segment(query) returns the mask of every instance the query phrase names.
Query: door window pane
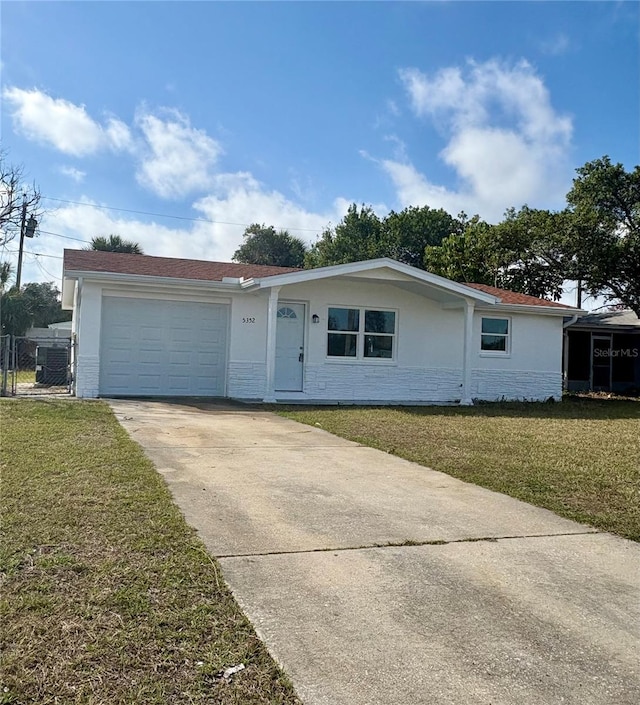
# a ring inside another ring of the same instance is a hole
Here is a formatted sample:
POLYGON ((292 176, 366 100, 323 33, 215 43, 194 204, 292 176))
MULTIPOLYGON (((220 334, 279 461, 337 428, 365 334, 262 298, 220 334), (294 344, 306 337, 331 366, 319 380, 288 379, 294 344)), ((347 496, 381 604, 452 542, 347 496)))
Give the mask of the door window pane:
POLYGON ((353 331, 357 332, 359 329, 359 309, 335 308, 329 308, 328 323, 328 329, 331 331, 353 331))

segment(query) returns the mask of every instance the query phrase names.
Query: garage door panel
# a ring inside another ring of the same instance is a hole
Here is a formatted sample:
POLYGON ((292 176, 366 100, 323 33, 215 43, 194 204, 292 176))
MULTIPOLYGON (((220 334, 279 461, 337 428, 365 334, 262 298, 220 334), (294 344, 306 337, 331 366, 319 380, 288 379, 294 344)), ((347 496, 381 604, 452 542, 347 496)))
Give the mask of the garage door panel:
POLYGON ((100 367, 100 395, 190 395, 223 396, 225 387, 228 315, 229 307, 225 305, 184 302, 171 302, 123 297, 104 297, 103 304, 100 367))

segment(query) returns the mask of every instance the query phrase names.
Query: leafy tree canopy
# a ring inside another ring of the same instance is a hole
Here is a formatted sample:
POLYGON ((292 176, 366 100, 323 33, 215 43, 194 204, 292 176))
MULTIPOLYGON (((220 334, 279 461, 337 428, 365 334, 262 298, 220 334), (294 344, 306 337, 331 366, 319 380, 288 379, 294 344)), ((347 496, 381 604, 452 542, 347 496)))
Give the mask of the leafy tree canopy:
POLYGON ((538 297, 549 297, 557 300, 561 297, 563 282, 567 279, 566 268, 571 258, 566 256, 563 251, 567 220, 567 213, 553 213, 523 206, 519 211, 508 209, 502 222, 496 225, 490 225, 475 216, 467 221, 462 213, 463 230, 445 239, 440 246, 425 248, 425 266, 428 270, 456 281, 482 283, 538 297))
POLYGON ((359 208, 355 203, 349 206, 347 213, 335 228, 327 228, 320 237, 312 246, 305 259, 305 266, 309 268, 320 267, 382 257, 387 250, 384 231, 382 222, 371 207, 363 205, 359 208))
POLYGON ((243 236, 244 240, 242 244, 233 255, 233 261, 247 264, 266 265, 288 267, 303 267, 306 251, 306 244, 300 239, 293 236, 286 230, 276 231, 274 227, 257 224, 253 224, 245 229, 243 236))
POLYGON ((469 219, 462 213, 460 217, 461 230, 443 239, 439 245, 428 245, 425 249, 423 265, 426 270, 455 281, 481 283, 497 286, 497 277, 501 264, 501 258, 492 246, 493 227, 480 219, 477 215, 469 219))
POLYGON ((0 308, 2 334, 23 335, 31 327, 46 327, 51 323, 71 320, 71 311, 63 311, 60 302, 60 292, 52 282, 47 283, 29 283, 23 286, 19 291, 14 287, 3 293, 0 308))
POLYGON ((427 246, 437 246, 446 238, 453 234, 461 232, 462 226, 461 222, 442 209, 432 209, 428 206, 418 207, 407 207, 400 212, 391 211, 384 221, 384 228, 387 234, 386 240, 388 244, 388 248, 384 255, 418 268, 424 268, 424 251, 427 246))
POLYGON ((12 273, 12 265, 8 262, 0 262, 0 288, 3 292, 5 288, 6 288, 12 273))
POLYGON ((614 164, 606 157, 589 162, 577 170, 577 176, 567 197, 568 211, 572 215, 571 224, 565 246, 567 254, 573 256, 574 277, 582 279, 585 289, 593 295, 604 294, 608 299, 620 302, 631 309, 640 317, 640 166, 636 166, 633 171, 627 172, 621 164, 614 164))
POLYGON ((522 207, 519 211, 508 209, 502 222, 493 226, 471 220, 460 233, 445 239, 439 247, 428 246, 425 251, 425 266, 429 270, 455 280, 486 283, 535 296, 559 299, 566 280, 581 280, 586 291, 594 296, 602 295, 631 309, 640 317, 640 166, 628 173, 621 164, 612 164, 607 156, 580 167, 567 198, 567 208, 557 212, 522 207))
POLYGON ((90 247, 85 249, 93 250, 114 252, 136 254, 144 254, 143 250, 139 244, 132 241, 124 240, 121 236, 112 234, 107 237, 101 236, 92 238, 90 247))
POLYGON ((442 209, 432 209, 427 206, 407 208, 400 212, 393 211, 383 218, 378 217, 370 206, 351 204, 347 213, 335 228, 327 228, 311 248, 306 259, 306 267, 318 267, 384 257, 389 257, 410 265, 422 268, 425 246, 430 245, 438 245, 446 237, 460 229, 460 223, 442 209))

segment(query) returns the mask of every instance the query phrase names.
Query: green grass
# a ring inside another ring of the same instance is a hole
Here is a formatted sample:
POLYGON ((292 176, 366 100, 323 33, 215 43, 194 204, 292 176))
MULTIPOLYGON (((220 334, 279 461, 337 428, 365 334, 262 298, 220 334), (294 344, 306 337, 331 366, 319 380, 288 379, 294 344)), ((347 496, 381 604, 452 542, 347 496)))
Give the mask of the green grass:
POLYGON ((161 477, 116 421, 107 406, 99 402, 44 400, 2 400, 1 497, 3 539, 0 554, 2 593, 0 605, 1 703, 70 704, 204 704, 299 703, 288 681, 269 656, 221 578, 219 568, 176 508, 161 477), (247 667, 227 682, 216 676, 222 669, 241 663, 247 667))
POLYGON ((35 380, 36 374, 34 370, 16 370, 15 373, 16 379, 16 383, 24 383, 35 384, 35 380))
POLYGON ((279 411, 283 415, 300 422, 319 426, 332 433, 397 455, 459 478, 551 510, 563 516, 640 542, 640 401, 569 399, 558 404, 487 404, 464 408, 448 407, 394 408, 322 407, 279 411))

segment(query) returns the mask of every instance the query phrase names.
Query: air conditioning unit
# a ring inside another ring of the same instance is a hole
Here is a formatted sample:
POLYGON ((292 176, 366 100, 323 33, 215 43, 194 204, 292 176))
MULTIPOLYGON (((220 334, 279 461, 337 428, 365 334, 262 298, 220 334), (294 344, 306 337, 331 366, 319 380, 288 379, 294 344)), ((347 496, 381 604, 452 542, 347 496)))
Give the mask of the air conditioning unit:
POLYGON ((69 365, 69 348, 66 346, 38 346, 36 349, 36 383, 49 386, 66 386, 68 383, 69 365))

